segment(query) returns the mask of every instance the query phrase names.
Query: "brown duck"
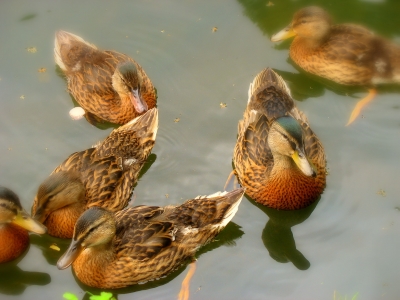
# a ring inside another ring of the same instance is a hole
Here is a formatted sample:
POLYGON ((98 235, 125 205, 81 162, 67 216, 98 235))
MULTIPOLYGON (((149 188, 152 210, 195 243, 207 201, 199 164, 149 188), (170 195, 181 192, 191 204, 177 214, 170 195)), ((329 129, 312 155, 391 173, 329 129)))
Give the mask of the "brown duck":
POLYGON ((32 219, 22 207, 19 198, 14 192, 7 188, 0 186, 0 263, 8 262, 17 258, 26 250, 29 245, 29 237, 28 230, 38 234, 42 234, 46 233, 46 227, 40 223, 32 219))
POLYGON ((140 65, 127 55, 112 51, 102 51, 92 44, 85 41, 79 36, 63 31, 57 31, 55 39, 54 57, 56 62, 67 77, 69 91, 85 112, 85 116, 89 122, 94 123, 104 120, 118 124, 124 124, 148 110, 156 106, 156 91, 147 75, 140 65))
POLYGON ((310 127, 307 118, 295 105, 291 97, 289 89, 281 77, 272 70, 268 68, 259 73, 250 86, 247 106, 243 117, 238 126, 238 138, 235 146, 233 159, 235 170, 239 183, 246 188, 246 193, 257 202, 276 209, 291 210, 303 208, 315 201, 324 190, 326 177, 324 148, 321 143, 310 127))
POLYGON ((367 29, 358 25, 348 24, 333 25, 331 18, 327 12, 320 7, 310 6, 302 9, 295 13, 291 23, 284 29, 272 36, 271 40, 275 42, 295 36, 290 48, 290 56, 296 64, 306 71, 345 85, 359 85, 369 87, 370 91, 367 97, 358 102, 352 113, 347 125, 354 121, 364 105, 371 101, 376 94, 375 85, 385 83, 400 83, 400 47, 385 39, 375 35, 367 29))
POLYGON ((57 264, 59 269, 64 269, 72 264, 76 276, 85 284, 93 287, 110 289, 123 287, 159 278, 167 274, 193 258, 199 248, 210 241, 228 224, 235 214, 241 201, 244 191, 241 187, 230 192, 217 193, 188 200, 181 205, 161 207, 155 206, 138 206, 125 209, 114 214, 106 209, 95 207, 88 209, 78 220, 75 226, 73 238, 68 249, 59 260, 57 264))
POLYGON ((64 238, 71 238, 73 234, 73 229, 77 219, 87 208, 94 206, 104 207, 112 211, 122 210, 128 203, 140 171, 151 151, 155 142, 158 125, 158 110, 154 108, 126 124, 112 131, 104 141, 89 149, 71 154, 61 165, 57 167, 47 179, 40 185, 32 207, 32 216, 48 227, 48 233, 53 236, 64 238))

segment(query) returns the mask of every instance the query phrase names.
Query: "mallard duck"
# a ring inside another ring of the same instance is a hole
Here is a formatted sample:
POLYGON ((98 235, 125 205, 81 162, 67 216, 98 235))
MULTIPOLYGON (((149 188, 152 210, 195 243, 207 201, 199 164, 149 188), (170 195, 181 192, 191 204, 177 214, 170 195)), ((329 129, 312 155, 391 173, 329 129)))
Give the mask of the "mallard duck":
POLYGON ((85 112, 86 119, 92 123, 104 120, 118 124, 124 124, 146 111, 156 106, 156 91, 147 75, 140 65, 127 55, 112 51, 102 51, 92 44, 85 41, 79 36, 61 30, 56 32, 54 54, 56 62, 67 78, 69 91, 85 112))
POLYGON ((373 99, 376 93, 374 85, 385 83, 400 83, 400 47, 385 39, 375 35, 367 29, 359 25, 347 24, 333 25, 331 18, 327 12, 320 7, 310 6, 302 9, 295 13, 291 23, 284 29, 272 36, 271 40, 277 42, 295 36, 290 48, 290 56, 294 62, 306 71, 328 79, 344 85, 358 85, 365 86, 370 88, 368 96, 359 102, 353 111, 348 123, 349 124, 356 118, 363 106, 373 99))
POLYGON ((37 220, 46 225, 50 235, 62 238, 71 238, 76 220, 86 209, 92 206, 99 206, 114 211, 123 209, 128 203, 140 171, 151 151, 155 142, 158 125, 158 114, 157 109, 153 108, 130 122, 112 131, 104 141, 89 149, 71 154, 62 164, 58 166, 46 180, 40 185, 32 207, 32 216, 37 220))
POLYGON ((46 227, 31 218, 21 205, 18 197, 14 192, 7 188, 0 186, 0 245, 1 243, 0 252, 0 263, 7 262, 15 259, 21 255, 25 251, 29 244, 29 236, 28 231, 30 231, 38 234, 42 234, 46 233, 46 227))
POLYGON ((250 85, 248 93, 248 101, 243 120, 239 121, 237 142, 235 146, 233 159, 235 170, 239 183, 246 188, 246 194, 261 204, 277 209, 290 210, 299 209, 307 206, 316 200, 324 190, 326 177, 324 149, 321 143, 310 127, 307 118, 295 105, 290 95, 290 91, 282 78, 271 69, 267 68, 258 74, 250 85))
POLYGON ((240 188, 229 192, 221 192, 185 201, 182 205, 161 207, 144 205, 127 208, 121 211, 113 213, 103 208, 93 207, 84 212, 75 225, 73 238, 69 247, 56 264, 59 269, 64 269, 72 264, 75 273, 79 280, 89 286, 108 289, 119 288, 159 278, 167 274, 194 257, 195 253, 200 247, 213 239, 230 221, 237 211, 245 189, 240 188))

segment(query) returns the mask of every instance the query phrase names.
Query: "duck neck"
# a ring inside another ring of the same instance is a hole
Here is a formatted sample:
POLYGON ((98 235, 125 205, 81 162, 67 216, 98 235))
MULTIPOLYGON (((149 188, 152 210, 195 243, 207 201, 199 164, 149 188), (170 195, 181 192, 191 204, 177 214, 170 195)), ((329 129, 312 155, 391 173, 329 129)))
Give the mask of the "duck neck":
POLYGON ((282 172, 283 171, 294 171, 298 170, 298 168, 292 159, 286 155, 278 154, 280 153, 273 152, 274 164, 274 165, 271 171, 271 176, 273 176, 282 172))
POLYGON ((84 212, 86 207, 84 203, 80 202, 77 202, 58 209, 49 214, 44 223, 48 230, 49 235, 61 238, 72 238, 75 224, 80 215, 84 212))
POLYGON ((76 275, 81 281, 87 285, 94 287, 100 288, 104 288, 107 276, 110 276, 109 272, 107 272, 107 268, 111 265, 116 258, 114 247, 114 242, 113 240, 108 243, 85 249, 73 263, 73 268, 76 275))
POLYGON ((314 177, 304 175, 290 157, 274 154, 274 166, 271 171, 270 175, 264 185, 263 192, 260 198, 263 201, 258 201, 264 205, 266 205, 278 209, 288 210, 299 209, 304 207, 315 201, 323 189, 319 186, 314 177))

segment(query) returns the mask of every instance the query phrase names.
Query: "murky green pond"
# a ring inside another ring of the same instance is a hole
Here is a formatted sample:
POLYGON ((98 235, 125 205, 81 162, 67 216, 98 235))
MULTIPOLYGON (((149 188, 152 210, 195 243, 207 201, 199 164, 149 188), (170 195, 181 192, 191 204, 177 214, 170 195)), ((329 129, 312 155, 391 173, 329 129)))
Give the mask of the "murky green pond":
MULTIPOLYGON (((294 11, 306 5, 319 4, 327 8, 338 22, 354 22, 366 25, 376 32, 400 43, 400 2, 392 0, 291 1, 287 0, 257 1, 244 0, 186 1, 168 0, 150 1, 105 1, 18 0, 0 2, 0 184, 13 189, 20 197, 25 208, 29 210, 38 186, 49 173, 71 153, 88 147, 107 136, 111 128, 101 130, 82 120, 73 122, 67 114, 74 104, 66 91, 66 83, 59 74, 53 59, 53 43, 55 30, 62 29, 73 32, 104 49, 113 49, 130 55, 142 65, 158 90, 160 127, 153 153, 137 186, 135 204, 163 205, 181 202, 188 198, 221 190, 232 168, 231 161, 238 122, 246 106, 248 85, 257 73, 267 66, 272 67, 287 80, 299 107, 308 117, 312 127, 325 146, 329 169, 326 189, 319 202, 300 212, 281 212, 260 208, 248 199, 244 199, 236 216, 215 242, 202 249, 198 257, 197 270, 191 282, 191 299, 334 299, 350 298, 359 292, 358 299, 399 299, 400 195, 399 177, 400 119, 399 86, 380 88, 378 97, 362 112, 363 116, 348 128, 344 126, 354 105, 367 92, 362 89, 350 89, 324 82, 297 69, 288 58, 289 42, 274 44, 269 41, 270 36, 288 24, 294 11), (37 48, 35 53, 28 51, 31 46, 37 48)), ((81 299, 89 299, 84 291, 100 292, 82 285, 75 279, 70 269, 59 271, 54 265, 70 242, 46 236, 32 236, 30 250, 17 261, 0 265, 0 299, 61 299, 64 292, 73 292, 81 299), (60 253, 49 248, 54 242, 61 248, 60 253)), ((169 276, 158 281, 115 291, 118 299, 175 299, 188 269, 184 267, 169 276)))

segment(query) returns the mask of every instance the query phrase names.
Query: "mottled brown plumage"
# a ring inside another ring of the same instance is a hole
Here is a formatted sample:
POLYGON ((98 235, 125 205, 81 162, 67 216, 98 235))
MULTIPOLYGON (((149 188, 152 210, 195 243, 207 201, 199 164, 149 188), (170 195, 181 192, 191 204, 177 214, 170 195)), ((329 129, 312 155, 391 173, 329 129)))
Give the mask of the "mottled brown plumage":
POLYGON ((89 122, 105 120, 117 124, 125 124, 145 111, 156 106, 156 91, 147 75, 140 65, 127 55, 119 53, 115 51, 102 51, 92 44, 88 43, 78 36, 64 31, 58 31, 56 34, 54 51, 56 62, 67 77, 69 91, 79 104, 85 111, 85 115, 89 122))
POLYGON ((272 37, 273 42, 295 36, 290 48, 290 56, 300 67, 309 72, 345 85, 359 85, 370 86, 374 84, 400 82, 400 46, 374 34, 362 26, 350 24, 333 25, 329 14, 321 8, 312 6, 304 8, 296 12, 290 25, 272 37))
POLYGON ((59 166, 53 172, 40 186, 32 207, 32 215, 47 226, 49 235, 65 238, 71 238, 76 220, 87 208, 94 206, 104 207, 112 211, 122 210, 128 203, 139 173, 154 145, 158 126, 158 114, 157 109, 153 108, 130 122, 112 131, 104 141, 91 148, 71 155, 59 166))
POLYGON ((246 188, 246 193, 256 201, 273 208, 289 210, 302 208, 315 201, 324 190, 326 173, 325 168, 325 157, 322 145, 310 127, 307 119, 303 113, 297 109, 291 97, 289 89, 281 77, 269 68, 264 70, 256 76, 249 89, 249 97, 243 120, 239 121, 237 142, 235 146, 233 159, 235 167, 235 172, 241 185, 246 188))
POLYGON ((43 234, 46 232, 46 228, 41 224, 30 217, 21 206, 20 201, 17 195, 9 189, 0 186, 0 263, 1 263, 13 260, 20 256, 26 249, 29 245, 29 239, 28 230, 39 234, 43 234))
POLYGON ((328 13, 319 7, 311 6, 302 9, 295 13, 291 23, 284 29, 272 36, 271 41, 280 41, 295 36, 290 48, 290 56, 294 62, 306 71, 344 85, 360 85, 370 88, 369 94, 363 99, 358 102, 351 115, 347 125, 354 121, 364 106, 374 98, 376 91, 373 87, 377 84, 400 82, 400 46, 393 43, 379 36, 375 35, 367 29, 361 26, 352 24, 345 24, 333 25, 331 18, 328 13))
POLYGON ((73 239, 69 248, 59 260, 57 264, 58 268, 64 269, 72 264, 76 276, 87 285, 99 288, 119 288, 159 278, 167 274, 194 257, 197 250, 216 236, 234 216, 241 201, 244 191, 241 187, 231 192, 218 193, 189 200, 181 205, 161 207, 155 206, 138 206, 125 209, 114 214, 102 208, 93 207, 85 212, 78 220, 75 227, 73 239))

